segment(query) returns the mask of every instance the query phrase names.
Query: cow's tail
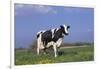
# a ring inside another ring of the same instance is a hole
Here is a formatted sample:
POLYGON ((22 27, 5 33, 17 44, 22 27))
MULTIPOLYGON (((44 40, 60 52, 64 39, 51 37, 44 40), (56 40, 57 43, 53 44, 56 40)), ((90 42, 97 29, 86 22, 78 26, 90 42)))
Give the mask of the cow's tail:
POLYGON ((37 34, 37 55, 39 55, 39 52, 40 40, 41 37, 39 36, 41 36, 39 32, 37 34))
POLYGON ((39 50, 44 48, 43 43, 41 39, 42 39, 42 32, 38 32, 37 35, 37 55, 39 55, 39 50))

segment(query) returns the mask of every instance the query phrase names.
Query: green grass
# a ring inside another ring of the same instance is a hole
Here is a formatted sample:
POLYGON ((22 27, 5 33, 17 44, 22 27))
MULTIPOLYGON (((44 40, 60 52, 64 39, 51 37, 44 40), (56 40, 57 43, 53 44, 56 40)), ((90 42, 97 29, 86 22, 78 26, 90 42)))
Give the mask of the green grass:
POLYGON ((37 53, 31 52, 33 51, 23 50, 16 50, 15 53, 15 65, 24 65, 28 64, 26 65, 33 64, 43 64, 52 63, 56 63, 71 62, 86 61, 93 61, 94 59, 94 47, 92 46, 86 46, 88 47, 84 47, 72 48, 61 48, 60 51, 64 52, 62 53, 64 54, 60 55, 56 58, 54 58, 54 54, 55 53, 51 52, 47 54, 45 54, 41 53, 38 57, 36 54, 37 53))

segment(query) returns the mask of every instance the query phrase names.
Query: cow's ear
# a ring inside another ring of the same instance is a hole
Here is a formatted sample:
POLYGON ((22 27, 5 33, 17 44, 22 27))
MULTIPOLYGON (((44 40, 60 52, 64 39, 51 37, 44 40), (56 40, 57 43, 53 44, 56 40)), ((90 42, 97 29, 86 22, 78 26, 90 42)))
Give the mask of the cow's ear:
POLYGON ((60 25, 61 28, 63 28, 63 25, 60 25))

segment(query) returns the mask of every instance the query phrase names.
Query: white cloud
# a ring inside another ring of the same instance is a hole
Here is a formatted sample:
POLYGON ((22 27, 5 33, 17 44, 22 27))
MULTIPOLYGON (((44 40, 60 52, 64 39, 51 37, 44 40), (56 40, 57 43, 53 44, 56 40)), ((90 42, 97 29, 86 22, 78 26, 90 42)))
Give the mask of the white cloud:
POLYGON ((45 14, 51 13, 53 14, 57 14, 57 11, 52 7, 45 5, 35 5, 23 4, 16 4, 15 7, 15 15, 21 14, 20 13, 22 9, 22 13, 23 12, 23 8, 25 12, 25 8, 27 12, 29 8, 30 9, 33 11, 34 11, 38 13, 45 14))
POLYGON ((15 6, 17 7, 15 8, 21 8, 25 6, 21 4, 19 4, 15 6))
POLYGON ((70 7, 65 7, 64 10, 68 13, 79 12, 78 8, 79 9, 80 8, 70 7))
POLYGON ((76 13, 85 12, 89 9, 88 8, 78 7, 65 7, 64 10, 68 13, 73 13, 74 11, 74 15, 76 13), (87 10, 86 11, 86 9, 87 9, 87 10))
POLYGON ((39 6, 33 6, 36 11, 42 13, 52 13, 56 14, 58 12, 56 11, 51 7, 42 5, 37 5, 39 6))
POLYGON ((20 15, 20 11, 23 7, 24 9, 24 5, 20 4, 16 4, 18 5, 15 5, 14 9, 15 13, 14 11, 16 17, 17 14, 18 15, 20 15))

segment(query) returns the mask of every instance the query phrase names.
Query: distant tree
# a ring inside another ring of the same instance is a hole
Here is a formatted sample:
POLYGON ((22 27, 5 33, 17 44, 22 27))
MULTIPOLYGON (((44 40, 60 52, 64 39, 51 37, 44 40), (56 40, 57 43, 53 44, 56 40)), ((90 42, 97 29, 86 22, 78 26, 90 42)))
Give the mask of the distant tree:
POLYGON ((78 46, 89 45, 93 45, 93 43, 85 42, 77 42, 73 43, 63 43, 62 46, 78 46))
POLYGON ((36 52, 37 44, 37 42, 35 38, 32 43, 29 47, 29 49, 28 47, 29 51, 36 52))

